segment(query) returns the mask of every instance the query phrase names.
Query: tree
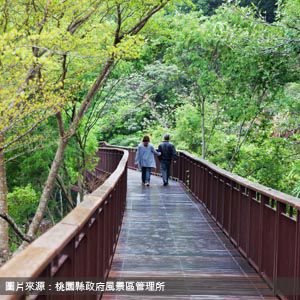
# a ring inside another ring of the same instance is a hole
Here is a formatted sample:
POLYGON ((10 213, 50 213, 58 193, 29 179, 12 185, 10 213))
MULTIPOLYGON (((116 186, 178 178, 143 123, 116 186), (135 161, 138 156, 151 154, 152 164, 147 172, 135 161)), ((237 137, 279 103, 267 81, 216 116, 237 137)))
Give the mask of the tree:
MULTIPOLYGON (((242 6, 256 6, 259 14, 260 14, 265 18, 267 22, 274 22, 276 17, 277 4, 277 0, 240 0, 238 3, 242 6)), ((194 0, 193 2, 196 6, 196 8, 203 11, 205 15, 209 15, 210 16, 216 13, 216 10, 222 5, 226 3, 226 1, 224 0, 215 0, 211 1, 203 0, 194 0)))
MULTIPOLYGON (((51 71, 60 64, 50 55, 42 58, 45 51, 36 47, 35 43, 38 39, 41 44, 45 41, 45 37, 43 30, 47 19, 52 17, 54 7, 49 3, 42 9, 37 9, 36 18, 31 18, 31 14, 33 7, 28 3, 3 1, 3 13, 0 20, 0 30, 2 37, 0 45, 1 76, 0 83, 1 87, 0 92, 1 103, 0 112, 0 213, 2 217, 7 215, 7 183, 5 165, 5 154, 13 147, 17 147, 24 142, 25 138, 37 128, 39 124, 60 109, 64 102, 64 97, 60 92, 60 84, 57 80, 56 74, 51 71), (15 14, 14 10, 19 11, 20 14, 15 14)), ((1 241, 0 252, 0 265, 2 260, 7 258, 9 253, 8 244, 8 229, 6 221, 0 219, 0 237, 1 241)))
POLYGON ((198 13, 191 13, 187 16, 183 16, 177 23, 176 26, 179 33, 174 47, 172 47, 167 55, 170 61, 177 63, 192 83, 192 95, 196 100, 196 105, 200 111, 201 115, 201 124, 199 124, 199 129, 201 132, 201 155, 204 160, 206 154, 206 136, 205 107, 207 101, 216 101, 217 97, 223 93, 223 80, 222 75, 219 69, 219 45, 216 40, 213 44, 207 36, 209 33, 205 27, 209 20, 201 24, 201 15, 198 13))
MULTIPOLYGON (((296 192, 294 171, 289 175, 290 181, 284 181, 290 169, 299 170, 292 161, 299 156, 299 122, 298 117, 299 95, 296 88, 299 83, 299 1, 290 0, 279 4, 276 21, 271 24, 265 20, 265 16, 258 14, 256 7, 242 6, 236 3, 228 3, 217 9, 211 17, 204 16, 200 13, 189 10, 183 10, 160 20, 161 36, 150 36, 150 43, 140 64, 144 63, 154 67, 157 60, 170 65, 176 64, 187 80, 181 83, 186 91, 178 99, 178 108, 176 108, 176 125, 167 118, 167 123, 171 124, 170 130, 179 146, 198 154, 203 151, 205 156, 222 167, 254 180, 292 193, 296 192), (273 161, 279 166, 275 173, 273 161), (198 119, 199 125, 194 128, 198 119)), ((134 146, 137 142, 137 137, 145 132, 151 133, 154 141, 158 141, 164 129, 161 120, 152 119, 146 126, 141 127, 140 114, 130 115, 130 121, 138 125, 126 132, 126 123, 117 125, 127 134, 131 134, 124 141, 134 146)), ((107 137, 118 142, 124 135, 110 131, 107 137)), ((153 90, 153 100, 159 95, 159 91, 153 90)), ((126 95, 128 102, 136 96, 126 95)), ((120 110, 116 108, 114 116, 120 114, 120 110)), ((172 102, 166 96, 167 104, 172 102)))
MULTIPOLYGON (((3 72, 5 82, 1 85, 6 87, 1 92, 1 98, 6 99, 2 106, 3 110, 1 116, 5 110, 6 120, 3 124, 2 130, 6 130, 2 136, 1 154, 6 147, 18 141, 50 115, 55 114, 57 121, 59 134, 58 147, 34 217, 26 235, 33 239, 43 218, 68 142, 76 133, 81 121, 92 104, 95 95, 104 85, 110 73, 119 60, 138 58, 140 46, 145 42, 138 35, 152 16, 163 8, 170 1, 131 1, 130 3, 117 1, 93 1, 85 0, 75 5, 66 1, 47 1, 45 5, 37 4, 31 1, 16 1, 12 4, 7 1, 3 2, 1 18, 3 41, 2 48, 4 67, 3 72), (62 105, 73 110, 73 115, 69 123, 63 114, 62 105), (79 98, 75 95, 85 86, 88 87, 86 94, 79 98), (19 122, 20 131, 16 125, 10 126, 12 117, 19 122), (14 134, 7 134, 7 128, 12 128, 14 134), (91 78, 87 78, 86 74, 93 74, 91 78), (11 108, 12 114, 6 112, 11 108), (21 12, 15 15, 15 11, 21 12)), ((1 215, 7 215, 6 200, 6 184, 1 184, 1 215)), ((1 156, 3 162, 0 166, 1 178, 5 183, 5 168, 4 157, 1 156)), ((7 226, 1 221, 2 231, 7 235, 7 226)), ((1 235, 4 244, 7 252, 6 238, 1 235)))
MULTIPOLYGON (((138 130, 141 131, 154 123, 159 122, 166 131, 175 123, 174 113, 176 108, 181 104, 181 100, 179 96, 182 88, 181 83, 182 81, 181 74, 176 65, 170 65, 164 64, 159 61, 155 61, 152 65, 147 65, 141 70, 132 71, 130 75, 123 75, 118 79, 119 83, 117 88, 110 101, 110 105, 108 109, 109 113, 98 123, 104 140, 109 140, 111 136, 118 134, 120 138, 126 139, 126 135, 138 130)), ((111 85, 115 85, 112 81, 111 85)), ((137 141, 141 137, 137 137, 137 141)))

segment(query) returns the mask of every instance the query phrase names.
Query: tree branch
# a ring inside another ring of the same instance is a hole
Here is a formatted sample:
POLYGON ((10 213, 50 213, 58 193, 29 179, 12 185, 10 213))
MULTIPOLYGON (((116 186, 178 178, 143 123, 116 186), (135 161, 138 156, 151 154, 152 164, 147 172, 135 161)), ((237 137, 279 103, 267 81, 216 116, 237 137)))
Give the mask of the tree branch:
POLYGON ((18 136, 3 146, 3 149, 6 149, 13 144, 21 140, 25 137, 30 133, 36 129, 40 123, 41 123, 45 120, 44 118, 39 120, 34 124, 33 125, 33 126, 28 129, 23 133, 18 136))
POLYGON ((170 0, 165 0, 167 1, 163 2, 159 5, 154 6, 146 16, 142 19, 131 29, 127 32, 123 34, 120 36, 120 40, 126 35, 134 35, 141 31, 146 24, 149 19, 157 12, 163 8, 169 1, 170 0))
POLYGON ((60 136, 61 137, 63 137, 65 133, 64 128, 63 120, 62 117, 61 112, 57 112, 56 115, 58 125, 60 136))
POLYGON ((97 4, 91 12, 90 12, 80 19, 77 20, 70 24, 67 29, 69 32, 69 33, 73 35, 78 28, 84 23, 89 20, 90 17, 96 12, 98 7, 99 7, 99 4, 97 4))
POLYGON ((33 148, 17 154, 18 155, 16 155, 12 157, 11 157, 5 161, 6 163, 14 160, 24 155, 28 155, 28 154, 44 148, 45 146, 42 144, 40 144, 33 148))
POLYGON ((10 217, 7 213, 0 213, 0 218, 4 219, 11 227, 14 231, 22 240, 27 242, 29 243, 33 241, 33 238, 23 233, 22 230, 21 230, 13 219, 14 218, 10 217))
POLYGON ((117 8, 117 28, 115 34, 114 46, 115 45, 117 45, 120 41, 120 34, 122 22, 122 19, 120 6, 118 3, 117 8))

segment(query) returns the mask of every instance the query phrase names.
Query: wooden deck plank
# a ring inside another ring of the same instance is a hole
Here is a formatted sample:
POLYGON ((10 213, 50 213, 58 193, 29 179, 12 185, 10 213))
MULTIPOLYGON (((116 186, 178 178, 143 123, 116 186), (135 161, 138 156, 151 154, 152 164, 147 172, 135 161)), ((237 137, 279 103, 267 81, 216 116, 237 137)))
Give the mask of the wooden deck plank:
POLYGON ((240 254, 207 213, 203 206, 192 198, 179 183, 173 182, 167 187, 163 187, 160 178, 152 176, 151 188, 142 186, 140 182, 140 173, 129 169, 128 180, 128 189, 127 206, 119 239, 110 274, 110 279, 120 278, 125 279, 137 278, 147 280, 154 279, 162 281, 166 280, 165 292, 141 296, 137 294, 124 295, 116 294, 105 294, 103 299, 201 299, 234 299, 274 299, 270 290, 263 280, 240 254), (175 294, 174 290, 167 291, 169 282, 171 288, 174 282, 178 283, 178 289, 181 293, 175 294))

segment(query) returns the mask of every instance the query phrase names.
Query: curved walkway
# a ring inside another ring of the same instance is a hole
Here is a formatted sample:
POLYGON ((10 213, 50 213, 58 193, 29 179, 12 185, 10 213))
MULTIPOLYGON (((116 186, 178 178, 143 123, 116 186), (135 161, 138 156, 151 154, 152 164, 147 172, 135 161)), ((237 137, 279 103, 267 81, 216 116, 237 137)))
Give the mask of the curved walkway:
POLYGON ((142 296, 131 292, 126 295, 116 294, 106 294, 102 299, 241 299, 274 299, 267 285, 240 254, 207 213, 203 206, 192 198, 179 183, 172 181, 168 187, 163 187, 160 177, 152 176, 151 188, 141 186, 139 172, 128 170, 128 189, 127 206, 119 239, 109 277, 113 279, 118 278, 125 280, 137 280, 141 282, 154 281, 164 282, 164 292, 146 293, 142 296))

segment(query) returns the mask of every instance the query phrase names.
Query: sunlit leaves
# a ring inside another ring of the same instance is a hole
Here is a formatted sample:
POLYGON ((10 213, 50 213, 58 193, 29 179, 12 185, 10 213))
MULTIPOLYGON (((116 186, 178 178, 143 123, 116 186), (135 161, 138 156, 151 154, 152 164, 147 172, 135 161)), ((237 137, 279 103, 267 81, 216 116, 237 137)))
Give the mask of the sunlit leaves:
POLYGON ((78 1, 70 1, 48 0, 42 2, 1 0, 2 13, 0 19, 0 32, 1 36, 0 45, 0 97, 1 101, 0 114, 0 133, 7 138, 0 147, 6 147, 27 133, 45 119, 60 110, 68 103, 74 100, 74 94, 91 85, 94 79, 86 81, 86 74, 97 72, 108 58, 112 58, 118 61, 138 58, 145 41, 143 36, 135 36, 135 25, 140 21, 150 12, 167 3, 169 1, 143 1, 139 0, 131 1, 119 1, 115 0, 97 1, 86 0, 78 1))

